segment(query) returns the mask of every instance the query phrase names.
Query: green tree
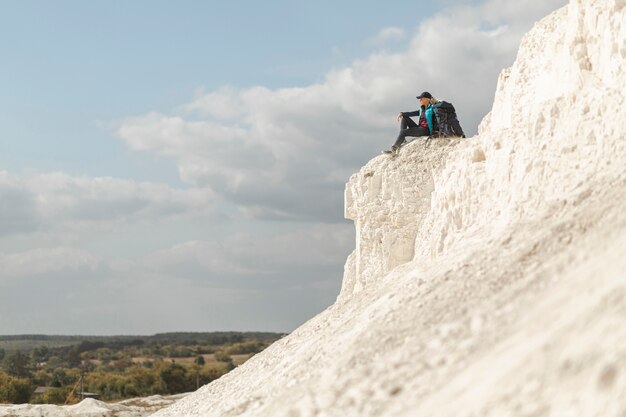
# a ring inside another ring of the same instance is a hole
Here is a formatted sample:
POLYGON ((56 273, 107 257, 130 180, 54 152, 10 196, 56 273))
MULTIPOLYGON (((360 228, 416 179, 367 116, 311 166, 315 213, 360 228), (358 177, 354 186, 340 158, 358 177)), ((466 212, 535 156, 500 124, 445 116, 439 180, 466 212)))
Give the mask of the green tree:
POLYGON ((194 361, 195 364, 202 366, 206 364, 204 357, 201 355, 199 355, 194 361))
POLYGON ((226 350, 230 354, 244 354, 257 353, 263 350, 265 346, 261 341, 254 340, 244 342, 235 344, 226 350))
POLYGON ((33 387, 27 378, 17 378, 9 375, 3 372, 0 372, 0 403, 9 403, 16 404, 27 403, 30 399, 31 395, 33 391, 33 387))
POLYGON ((232 364, 232 358, 226 352, 222 350, 219 350, 214 353, 214 356, 217 361, 226 362, 231 362, 232 364))
POLYGON ((203 385, 207 384, 223 375, 224 371, 222 369, 213 367, 208 367, 204 366, 200 371, 200 384, 203 385))
POLYGON ((47 361, 50 355, 49 347, 45 346, 41 346, 36 348, 31 352, 31 357, 34 363, 36 364, 47 361))
POLYGON ((67 366, 71 368, 80 366, 81 362, 82 362, 80 354, 80 350, 79 346, 72 346, 72 347, 68 349, 64 358, 67 363, 67 366))
POLYGON ((136 396, 147 396, 166 392, 166 387, 163 381, 151 370, 138 365, 135 365, 128 369, 125 373, 128 382, 127 386, 130 386, 135 393, 136 396))
POLYGON ((119 371, 123 371, 132 366, 133 366, 133 363, 131 359, 129 359, 123 358, 125 359, 121 359, 113 361, 111 365, 114 369, 119 371))
POLYGON ((47 364, 47 368, 49 369, 53 369, 65 366, 65 362, 60 356, 56 355, 51 355, 48 359, 47 364))
POLYGON ((190 389, 190 382, 187 377, 187 372, 185 367, 175 363, 171 363, 164 369, 160 371, 160 376, 166 386, 168 393, 172 394, 185 392, 190 389))
POLYGON ((10 354, 5 357, 3 361, 3 367, 5 371, 9 374, 13 376, 20 377, 30 377, 30 373, 29 369, 30 365, 30 357, 18 351, 10 354))
POLYGON ((78 402, 78 397, 74 394, 70 397, 72 391, 72 387, 63 387, 59 388, 54 388, 45 392, 42 397, 45 404, 64 404, 69 399, 70 404, 78 402))
POLYGON ((6 354, 6 351, 2 348, 0 348, 0 360, 1 362, 4 358, 6 354))
POLYGON ((39 369, 35 371, 34 370, 31 380, 32 383, 37 386, 49 386, 51 382, 52 378, 52 374, 47 371, 43 369, 39 369))
POLYGON ((52 373, 51 379, 50 386, 55 387, 61 387, 70 383, 71 381, 64 369, 65 368, 55 368, 53 372, 52 373))

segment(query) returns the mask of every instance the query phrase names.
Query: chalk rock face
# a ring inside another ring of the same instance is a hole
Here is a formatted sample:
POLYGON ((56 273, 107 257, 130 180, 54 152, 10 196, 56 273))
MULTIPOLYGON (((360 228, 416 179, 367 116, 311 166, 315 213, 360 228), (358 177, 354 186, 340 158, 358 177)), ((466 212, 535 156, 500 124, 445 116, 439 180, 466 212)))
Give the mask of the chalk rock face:
POLYGON ((459 143, 459 139, 439 139, 428 142, 423 137, 412 144, 404 147, 399 157, 383 156, 370 161, 360 172, 352 176, 346 186, 345 197, 345 218, 355 221, 357 246, 346 263, 345 271, 340 299, 344 299, 348 295, 359 291, 366 285, 385 275, 396 267, 414 259, 417 232, 422 220, 430 209, 431 201, 431 194, 434 190, 433 177, 441 171, 445 165, 449 151, 459 143))
POLYGON ((348 180, 345 217, 354 220, 357 234, 355 251, 347 259, 341 293, 333 305, 235 370, 155 415, 162 417, 187 416, 343 416, 626 416, 626 198, 626 0, 574 0, 542 20, 523 39, 515 64, 501 73, 492 112, 484 118, 477 137, 460 140, 417 140, 405 146, 397 158, 379 155, 348 180))

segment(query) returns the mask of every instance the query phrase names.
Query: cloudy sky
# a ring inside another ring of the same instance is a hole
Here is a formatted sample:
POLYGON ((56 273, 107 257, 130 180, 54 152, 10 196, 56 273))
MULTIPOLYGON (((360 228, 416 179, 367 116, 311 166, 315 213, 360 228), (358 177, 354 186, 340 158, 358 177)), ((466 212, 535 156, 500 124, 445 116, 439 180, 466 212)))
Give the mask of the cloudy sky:
POLYGON ((521 37, 536 20, 564 4, 566 0, 404 1, 230 1, 59 1, 5 0, 0 17, 0 334, 148 334, 167 331, 251 330, 290 331, 332 303, 339 291, 345 258, 354 246, 354 226, 343 218, 343 187, 350 174, 392 143, 398 131, 396 113, 416 109, 415 95, 425 90, 454 103, 466 133, 474 135, 480 121, 490 108, 499 71, 513 62, 521 37))

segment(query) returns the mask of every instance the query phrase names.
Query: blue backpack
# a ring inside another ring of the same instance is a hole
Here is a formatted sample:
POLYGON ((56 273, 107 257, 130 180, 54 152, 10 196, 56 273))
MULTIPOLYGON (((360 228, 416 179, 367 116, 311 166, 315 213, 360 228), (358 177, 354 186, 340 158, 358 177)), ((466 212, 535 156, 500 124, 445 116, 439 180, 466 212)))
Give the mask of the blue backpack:
POLYGON ((432 137, 449 137, 456 136, 466 138, 458 120, 454 106, 452 104, 445 101, 441 101, 431 105, 433 110, 435 125, 433 129, 432 137))

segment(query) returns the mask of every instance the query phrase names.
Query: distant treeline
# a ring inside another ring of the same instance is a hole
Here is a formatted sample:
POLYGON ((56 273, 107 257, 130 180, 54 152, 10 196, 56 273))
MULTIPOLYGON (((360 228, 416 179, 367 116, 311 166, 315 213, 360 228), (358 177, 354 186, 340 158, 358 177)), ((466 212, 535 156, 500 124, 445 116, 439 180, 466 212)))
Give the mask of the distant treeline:
POLYGON ((120 348, 126 346, 137 346, 155 344, 165 344, 194 345, 201 344, 220 345, 237 343, 252 339, 257 340, 275 340, 285 335, 284 333, 261 332, 172 332, 170 333, 159 333, 147 336, 135 335, 95 336, 73 335, 49 335, 35 334, 13 335, 0 335, 0 348, 7 350, 15 350, 28 351, 41 346, 59 347, 63 345, 84 345, 82 351, 103 347, 120 348))

